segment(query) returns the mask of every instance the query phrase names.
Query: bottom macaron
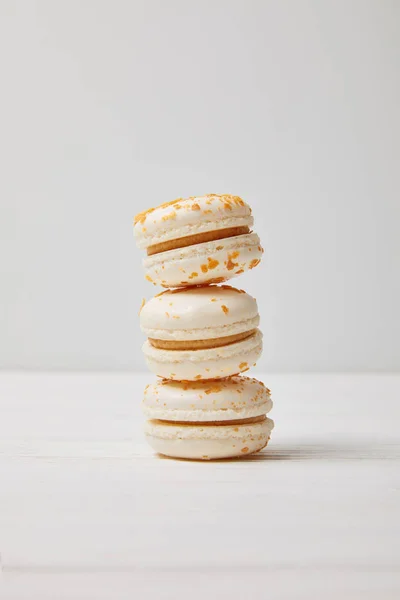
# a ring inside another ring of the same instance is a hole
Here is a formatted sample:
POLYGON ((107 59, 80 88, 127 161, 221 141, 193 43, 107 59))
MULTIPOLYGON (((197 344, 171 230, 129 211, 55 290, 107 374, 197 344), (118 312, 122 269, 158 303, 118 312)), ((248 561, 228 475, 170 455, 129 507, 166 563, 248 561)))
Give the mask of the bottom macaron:
POLYGON ((145 416, 149 419, 145 426, 145 434, 150 445, 158 453, 176 458, 210 460, 240 457, 259 451, 267 445, 274 424, 272 420, 265 416, 272 408, 270 390, 261 382, 256 379, 243 376, 235 376, 230 378, 210 381, 184 382, 161 380, 146 386, 142 407, 145 416))
POLYGON ((199 460, 213 460, 240 457, 262 450, 268 443, 274 422, 267 417, 263 416, 243 420, 208 423, 196 422, 180 423, 155 420, 146 421, 145 434, 150 445, 157 453, 176 458, 199 460))

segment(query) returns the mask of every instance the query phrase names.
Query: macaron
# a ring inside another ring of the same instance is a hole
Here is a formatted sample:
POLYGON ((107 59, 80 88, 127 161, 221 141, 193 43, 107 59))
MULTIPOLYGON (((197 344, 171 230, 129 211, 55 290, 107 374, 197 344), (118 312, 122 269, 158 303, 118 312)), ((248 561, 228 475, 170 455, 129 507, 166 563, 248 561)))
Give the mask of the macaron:
POLYGON ((140 213, 134 218, 134 233, 138 247, 146 250, 148 255, 144 262, 146 280, 165 287, 176 287, 223 282, 257 266, 261 259, 263 251, 258 235, 251 232, 253 221, 250 208, 239 196, 210 194, 204 196, 177 199, 140 213))
POLYGON ((144 415, 149 419, 180 422, 221 422, 251 419, 269 413, 273 406, 270 390, 259 380, 244 376, 234 376, 226 379, 207 381, 192 381, 182 382, 163 379, 146 386, 142 406, 144 415))
POLYGON ((212 285, 208 286, 169 290, 157 295, 144 305, 140 313, 140 326, 148 338, 142 347, 149 369, 161 377, 173 380, 193 381, 207 379, 223 378, 246 371, 255 364, 262 352, 262 334, 258 328, 259 320, 258 307, 255 299, 244 291, 225 285, 212 285))
POLYGON ((143 403, 144 414, 150 419, 145 426, 145 435, 152 448, 157 452, 171 457, 208 460, 242 456, 256 452, 267 446, 274 423, 266 415, 272 408, 270 392, 259 380, 237 376, 225 380, 206 382, 179 382, 163 380, 146 387, 143 403))

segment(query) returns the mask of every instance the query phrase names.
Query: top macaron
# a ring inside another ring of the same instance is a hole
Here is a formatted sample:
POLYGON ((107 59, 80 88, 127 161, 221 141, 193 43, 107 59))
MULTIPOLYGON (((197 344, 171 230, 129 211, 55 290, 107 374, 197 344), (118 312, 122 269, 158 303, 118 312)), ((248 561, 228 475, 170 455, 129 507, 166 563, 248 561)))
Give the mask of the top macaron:
POLYGON ((144 262, 146 279, 167 288, 223 282, 257 266, 261 259, 263 251, 258 235, 251 232, 253 221, 250 208, 239 196, 210 194, 204 196, 177 199, 140 213, 134 218, 134 234, 139 248, 146 249, 148 255, 144 262))

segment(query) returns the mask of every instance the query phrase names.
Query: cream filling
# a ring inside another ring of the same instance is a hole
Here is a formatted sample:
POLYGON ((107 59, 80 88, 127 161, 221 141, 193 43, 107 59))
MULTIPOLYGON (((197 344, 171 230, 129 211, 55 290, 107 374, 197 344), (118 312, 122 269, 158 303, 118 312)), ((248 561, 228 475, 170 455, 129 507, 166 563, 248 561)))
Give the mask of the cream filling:
MULTIPOLYGON (((164 222, 159 222, 156 228, 151 227, 147 228, 146 232, 142 232, 143 226, 140 224, 135 225, 134 231, 138 248, 146 249, 150 246, 185 237, 215 230, 226 229, 234 227, 241 227, 246 226, 250 228, 253 226, 253 217, 249 216, 231 217, 219 219, 214 215, 214 219, 195 222, 181 226, 175 221, 171 221, 172 227, 163 227, 164 222)), ((146 229, 146 224, 143 225, 146 229)))
POLYGON ((259 350, 261 353, 262 343, 262 335, 261 331, 257 329, 253 335, 241 341, 224 346, 212 348, 193 350, 166 350, 153 347, 147 340, 143 346, 143 351, 146 356, 161 363, 182 362, 182 361, 199 362, 221 358, 229 358, 259 350))

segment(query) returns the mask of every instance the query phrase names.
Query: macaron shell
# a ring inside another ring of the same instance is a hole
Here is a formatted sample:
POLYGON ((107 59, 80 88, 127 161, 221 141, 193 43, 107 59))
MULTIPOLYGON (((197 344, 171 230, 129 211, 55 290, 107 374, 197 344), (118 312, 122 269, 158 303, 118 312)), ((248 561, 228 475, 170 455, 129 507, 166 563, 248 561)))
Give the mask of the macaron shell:
POLYGON ((167 291, 157 295, 144 305, 140 313, 140 325, 143 332, 150 338, 165 340, 196 340, 209 339, 227 336, 249 331, 258 327, 259 321, 258 309, 256 300, 244 291, 228 286, 213 286, 187 288, 167 291))
POLYGON ((207 425, 188 425, 163 423, 158 421, 148 421, 145 425, 145 435, 150 445, 156 452, 170 457, 203 460, 212 460, 246 456, 262 449, 267 445, 274 423, 271 419, 266 418, 263 422, 239 425, 221 425, 217 426, 207 425))
POLYGON ((194 381, 204 379, 224 378, 247 370, 257 362, 262 352, 262 334, 258 329, 253 335, 241 341, 224 346, 200 350, 167 350, 156 348, 146 341, 142 347, 149 369, 157 375, 166 379, 194 381))
POLYGON ((263 383, 256 379, 243 376, 234 376, 226 379, 211 381, 182 382, 166 380, 162 380, 146 386, 142 406, 145 417, 152 419, 159 419, 169 421, 199 422, 216 421, 226 421, 240 419, 245 419, 267 414, 272 409, 272 402, 270 392, 263 383))
POLYGON ((236 196, 211 194, 203 196, 179 199, 141 213, 135 217, 134 234, 139 248, 146 248, 152 245, 188 236, 221 229, 245 226, 251 228, 253 224, 250 207, 240 198, 236 196))
POLYGON ((263 251, 257 234, 251 233, 175 249, 149 256, 143 260, 146 280, 165 287, 181 287, 191 285, 222 282, 230 279, 258 265, 261 260, 263 251))
POLYGON ((146 329, 145 332, 148 337, 159 340, 175 341, 205 340, 226 337, 252 331, 258 327, 260 319, 257 315, 256 317, 249 319, 244 319, 232 324, 228 325, 221 324, 221 327, 212 327, 189 329, 178 329, 174 330, 162 329, 146 329))

